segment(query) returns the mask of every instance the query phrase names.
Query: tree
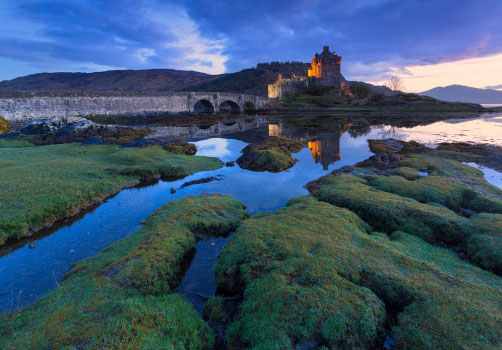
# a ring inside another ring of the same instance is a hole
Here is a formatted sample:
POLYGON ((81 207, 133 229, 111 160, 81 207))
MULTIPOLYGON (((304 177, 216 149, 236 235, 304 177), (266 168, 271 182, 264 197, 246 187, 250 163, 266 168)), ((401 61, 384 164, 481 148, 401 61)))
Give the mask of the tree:
POLYGON ((392 91, 394 92, 398 92, 404 89, 404 84, 401 78, 397 76, 394 75, 393 77, 392 75, 385 85, 388 88, 392 91))
POLYGON ((350 85, 350 90, 353 95, 358 98, 365 98, 369 96, 370 95, 372 91, 371 86, 362 82, 352 82, 350 85))

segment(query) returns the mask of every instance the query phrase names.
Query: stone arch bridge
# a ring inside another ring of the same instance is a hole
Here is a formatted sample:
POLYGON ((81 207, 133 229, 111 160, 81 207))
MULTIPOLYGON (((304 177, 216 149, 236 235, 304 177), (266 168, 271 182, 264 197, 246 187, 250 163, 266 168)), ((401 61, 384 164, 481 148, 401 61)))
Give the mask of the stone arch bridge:
POLYGON ((132 93, 112 92, 101 92, 67 91, 63 92, 39 91, 34 92, 20 91, 0 91, 0 116, 12 124, 17 124, 29 121, 62 117, 98 115, 127 115, 170 112, 192 112, 234 114, 240 114, 261 109, 270 100, 265 97, 242 94, 214 92, 192 92, 158 93, 136 92, 132 93))

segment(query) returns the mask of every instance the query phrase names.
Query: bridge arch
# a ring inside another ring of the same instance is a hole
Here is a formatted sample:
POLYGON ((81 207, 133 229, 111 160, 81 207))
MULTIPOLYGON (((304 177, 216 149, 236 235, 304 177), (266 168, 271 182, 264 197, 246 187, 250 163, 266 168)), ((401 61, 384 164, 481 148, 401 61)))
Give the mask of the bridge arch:
POLYGON ((241 110, 238 104, 235 102, 231 100, 224 100, 219 106, 219 110, 220 114, 227 114, 231 115, 240 114, 241 110))
POLYGON ((198 113, 214 113, 215 109, 214 106, 209 100, 205 99, 201 99, 197 101, 194 106, 194 111, 198 113))
POLYGON ((244 112, 248 113, 252 112, 256 110, 255 104, 251 101, 247 100, 249 101, 244 102, 243 108, 244 110, 244 112))

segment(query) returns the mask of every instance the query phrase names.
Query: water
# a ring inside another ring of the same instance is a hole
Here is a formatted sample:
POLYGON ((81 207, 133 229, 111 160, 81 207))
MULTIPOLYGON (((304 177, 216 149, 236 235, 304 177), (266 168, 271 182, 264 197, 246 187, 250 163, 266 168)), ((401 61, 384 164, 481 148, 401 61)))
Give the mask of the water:
POLYGON ((502 189, 502 172, 497 171, 497 170, 482 166, 476 163, 466 163, 465 164, 478 169, 482 171, 484 175, 485 180, 491 184, 497 187, 502 189))
POLYGON ((502 104, 481 104, 482 106, 487 108, 496 107, 502 107, 502 104))
MULTIPOLYGON (((141 226, 141 222, 165 203, 189 195, 217 192, 231 195, 244 202, 251 215, 266 211, 273 211, 284 206, 289 199, 308 194, 303 185, 340 167, 353 164, 371 156, 367 143, 367 139, 392 137, 404 139, 413 139, 430 144, 444 140, 453 141, 458 137, 459 130, 469 136, 471 141, 484 143, 489 140, 502 145, 502 134, 492 133, 493 129, 502 127, 502 115, 486 115, 477 119, 441 122, 413 128, 395 128, 385 125, 373 126, 364 134, 348 124, 337 124, 322 132, 277 122, 245 120, 243 125, 236 128, 216 128, 202 136, 198 126, 191 126, 193 139, 198 147, 198 155, 214 156, 226 161, 236 160, 245 146, 252 141, 269 136, 282 136, 305 143, 305 148, 293 156, 299 160, 291 169, 280 173, 253 172, 236 167, 226 167, 212 171, 201 172, 181 180, 168 182, 162 181, 152 185, 139 188, 126 189, 81 217, 67 221, 51 230, 9 247, 0 248, 0 292, 0 312, 6 312, 31 304, 55 287, 73 263, 94 255, 117 240, 126 237, 134 232, 141 226), (182 187, 185 182, 218 175, 222 180, 182 187), (36 243, 34 250, 28 247, 29 243, 36 243), (426 130, 435 130, 434 135, 428 135, 426 130), (178 190, 173 195, 170 191, 173 187, 178 190)), ((193 303, 199 312, 204 301, 195 293, 210 296, 215 290, 213 267, 215 258, 229 237, 197 242, 195 258, 185 276, 180 292, 193 303)))
POLYGON ((434 146, 438 143, 445 142, 459 142, 482 143, 498 145, 502 145, 502 112, 495 114, 484 114, 478 118, 468 119, 452 119, 421 126, 417 126, 412 128, 400 128, 387 125, 380 128, 379 137, 384 138, 393 138, 408 141, 413 140, 430 146, 434 146))

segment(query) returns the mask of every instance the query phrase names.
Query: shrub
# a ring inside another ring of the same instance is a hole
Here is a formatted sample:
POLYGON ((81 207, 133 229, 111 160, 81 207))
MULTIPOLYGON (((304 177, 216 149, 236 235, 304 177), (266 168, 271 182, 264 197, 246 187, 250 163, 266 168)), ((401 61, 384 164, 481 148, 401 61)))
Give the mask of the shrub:
POLYGON ((4 134, 8 132, 11 128, 11 124, 4 119, 0 116, 0 134, 4 134))
POLYGON ((318 96, 327 95, 335 88, 331 87, 312 84, 306 89, 305 93, 309 95, 318 96))
POLYGON ((372 95, 371 93, 369 100, 373 102, 380 102, 385 98, 385 94, 383 93, 373 93, 372 95))
POLYGON ((355 97, 360 98, 364 98, 368 97, 371 93, 372 91, 371 86, 362 82, 354 82, 350 84, 350 90, 352 94, 354 94, 355 97))
POLYGON ((320 107, 331 107, 335 105, 340 103, 339 99, 337 97, 328 95, 324 95, 314 100, 314 102, 315 104, 320 107))

